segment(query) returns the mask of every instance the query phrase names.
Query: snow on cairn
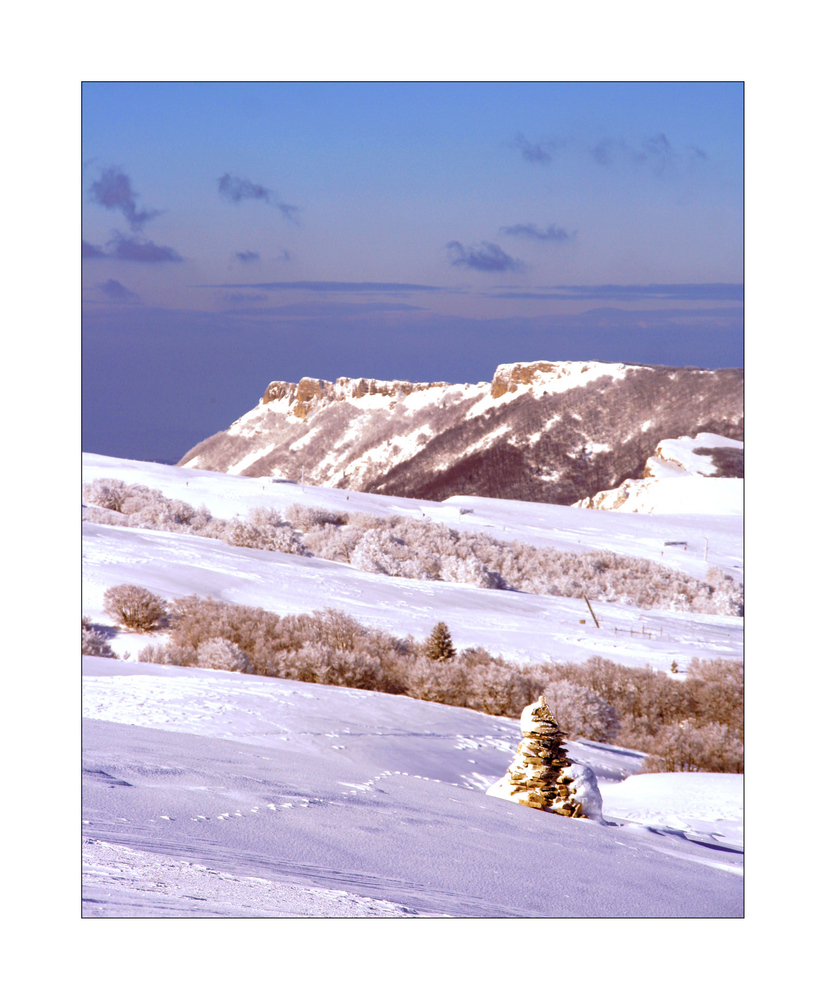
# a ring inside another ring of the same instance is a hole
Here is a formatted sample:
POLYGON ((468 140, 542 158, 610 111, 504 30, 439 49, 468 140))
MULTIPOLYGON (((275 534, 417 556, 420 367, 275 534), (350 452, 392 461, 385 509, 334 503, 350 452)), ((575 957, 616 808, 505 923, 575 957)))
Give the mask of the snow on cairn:
POLYGON ((566 734, 560 730, 545 702, 544 695, 538 701, 527 706, 522 712, 520 723, 524 739, 520 742, 515 758, 504 776, 487 790, 487 794, 506 799, 512 799, 524 805, 574 818, 588 818, 602 823, 602 801, 595 775, 589 767, 568 760, 562 744, 566 734))

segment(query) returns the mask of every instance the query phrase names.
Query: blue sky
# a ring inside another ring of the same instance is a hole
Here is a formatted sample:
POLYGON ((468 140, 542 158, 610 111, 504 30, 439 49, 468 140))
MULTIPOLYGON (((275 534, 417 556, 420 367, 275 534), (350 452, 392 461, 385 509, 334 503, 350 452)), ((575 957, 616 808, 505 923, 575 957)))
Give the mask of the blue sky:
POLYGON ((173 459, 253 406, 270 380, 348 376, 461 381, 489 380, 497 364, 510 361, 587 359, 717 367, 743 364, 743 90, 740 84, 87 84, 83 86, 82 126, 83 350, 83 448, 133 458, 173 459))

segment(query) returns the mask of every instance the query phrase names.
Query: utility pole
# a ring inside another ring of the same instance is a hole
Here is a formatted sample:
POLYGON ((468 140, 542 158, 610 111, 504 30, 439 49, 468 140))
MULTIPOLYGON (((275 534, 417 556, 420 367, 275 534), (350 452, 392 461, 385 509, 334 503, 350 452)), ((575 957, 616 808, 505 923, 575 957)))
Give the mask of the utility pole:
POLYGON ((705 540, 705 544, 704 559, 707 563, 708 545, 708 538, 706 537, 705 540))
POLYGON ((597 628, 600 627, 589 601, 586 595, 583 595, 589 610, 597 628))

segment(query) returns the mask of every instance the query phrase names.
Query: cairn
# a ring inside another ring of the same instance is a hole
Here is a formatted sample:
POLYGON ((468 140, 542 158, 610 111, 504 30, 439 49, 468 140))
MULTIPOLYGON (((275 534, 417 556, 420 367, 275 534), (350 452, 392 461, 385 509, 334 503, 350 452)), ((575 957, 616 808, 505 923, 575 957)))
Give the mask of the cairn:
POLYGON ((563 745, 566 734, 559 727, 545 702, 544 695, 524 709, 520 721, 523 736, 514 759, 505 775, 487 790, 487 794, 516 801, 523 805, 569 817, 602 820, 602 803, 595 776, 589 767, 570 761, 563 745))

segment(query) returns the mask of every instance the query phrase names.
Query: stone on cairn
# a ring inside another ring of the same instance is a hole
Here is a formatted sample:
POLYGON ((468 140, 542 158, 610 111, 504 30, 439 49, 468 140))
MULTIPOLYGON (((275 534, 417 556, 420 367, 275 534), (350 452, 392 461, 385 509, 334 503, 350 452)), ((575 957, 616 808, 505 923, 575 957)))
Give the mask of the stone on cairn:
POLYGON ((587 766, 573 762, 567 757, 563 743, 567 734, 561 731, 545 702, 544 695, 524 709, 520 721, 523 737, 513 761, 505 775, 487 790, 488 795, 512 800, 531 807, 575 818, 587 818, 602 822, 602 802, 595 775, 587 766))

